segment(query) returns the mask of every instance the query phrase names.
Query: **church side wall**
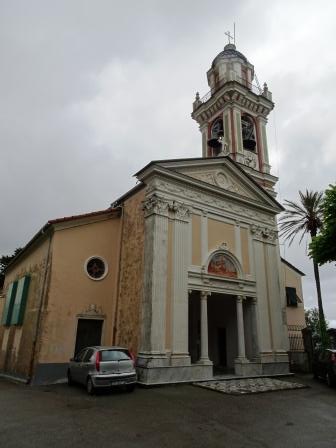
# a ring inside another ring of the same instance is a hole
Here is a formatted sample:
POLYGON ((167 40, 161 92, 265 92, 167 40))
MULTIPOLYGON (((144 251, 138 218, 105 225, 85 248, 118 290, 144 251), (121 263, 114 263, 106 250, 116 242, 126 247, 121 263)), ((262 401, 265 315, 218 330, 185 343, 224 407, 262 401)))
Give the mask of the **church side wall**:
MULTIPOLYGON (((303 299, 302 288, 302 284, 301 275, 297 273, 289 267, 283 263, 282 264, 283 275, 286 288, 287 287, 291 287, 296 288, 297 295, 302 301, 303 299)), ((305 322, 304 305, 303 300, 302 303, 298 302, 297 307, 287 307, 287 325, 292 326, 305 326, 305 322)))
POLYGON ((144 214, 141 206, 145 196, 144 189, 125 201, 123 208, 123 222, 121 248, 120 271, 120 277, 117 318, 117 344, 128 347, 132 352, 137 353, 139 349, 140 326, 142 297, 143 291, 144 267, 144 239, 145 231, 144 214))
POLYGON ((53 249, 53 258, 48 296, 42 312, 42 329, 39 341, 39 353, 36 370, 36 382, 51 381, 60 377, 65 377, 68 360, 74 355, 75 348, 78 319, 97 319, 103 321, 102 336, 101 343, 108 345, 112 343, 112 336, 117 285, 119 256, 120 218, 116 217, 108 217, 98 221, 77 223, 55 231, 53 249), (106 277, 100 280, 91 280, 85 271, 85 261, 92 256, 100 256, 107 262, 108 270, 106 277))
MULTIPOLYGON (((28 380, 30 373, 36 328, 38 319, 39 307, 43 294, 49 247, 49 238, 45 238, 38 243, 32 246, 13 267, 8 270, 5 281, 4 290, 4 296, 10 284, 26 275, 30 275, 30 281, 23 324, 19 326, 14 325, 4 326, 0 324, 0 371, 23 379, 28 380)), ((5 296, 3 300, 5 303, 5 296)))

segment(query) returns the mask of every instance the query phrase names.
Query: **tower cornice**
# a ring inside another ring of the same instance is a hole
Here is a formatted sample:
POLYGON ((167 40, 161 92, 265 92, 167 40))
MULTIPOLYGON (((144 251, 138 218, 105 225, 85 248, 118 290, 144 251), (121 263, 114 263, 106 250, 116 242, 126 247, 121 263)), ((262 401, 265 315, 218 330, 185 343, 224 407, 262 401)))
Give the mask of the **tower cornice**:
POLYGON ((271 92, 263 90, 259 95, 237 81, 227 81, 215 92, 210 92, 201 99, 196 100, 193 105, 193 111, 191 115, 198 123, 200 126, 206 122, 218 112, 222 110, 227 105, 235 105, 242 108, 266 118, 275 106, 271 99, 271 92))

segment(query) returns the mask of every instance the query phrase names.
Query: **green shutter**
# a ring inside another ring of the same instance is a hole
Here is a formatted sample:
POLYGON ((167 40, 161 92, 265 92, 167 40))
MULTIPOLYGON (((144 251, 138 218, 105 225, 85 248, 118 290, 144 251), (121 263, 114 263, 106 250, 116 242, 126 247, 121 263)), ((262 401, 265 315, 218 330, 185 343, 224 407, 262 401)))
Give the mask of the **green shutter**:
POLYGON ((11 325, 22 325, 26 306, 27 299, 30 280, 30 276, 25 276, 18 281, 18 284, 14 303, 11 321, 11 325))
POLYGON ((1 323, 5 326, 9 326, 10 325, 13 308, 15 298, 17 289, 17 286, 18 282, 16 281, 9 285, 6 297, 6 301, 4 306, 1 323))

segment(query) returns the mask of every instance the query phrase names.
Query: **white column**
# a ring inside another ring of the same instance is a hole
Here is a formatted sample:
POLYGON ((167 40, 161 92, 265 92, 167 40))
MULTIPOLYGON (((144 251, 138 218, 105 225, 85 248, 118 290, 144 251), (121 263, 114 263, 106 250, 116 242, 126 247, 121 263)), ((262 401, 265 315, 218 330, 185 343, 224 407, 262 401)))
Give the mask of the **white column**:
POLYGON ((207 301, 207 297, 212 294, 209 292, 202 291, 200 295, 200 302, 201 308, 200 312, 201 316, 201 354, 199 362, 203 364, 213 364, 209 359, 208 352, 208 324, 207 301))
POLYGON ((190 241, 189 234, 190 229, 189 222, 190 212, 189 207, 180 203, 174 202, 173 207, 174 216, 173 227, 173 258, 172 301, 172 344, 171 365, 183 365, 190 364, 190 357, 188 351, 188 276, 189 252, 189 245, 190 241))
POLYGON ((236 302, 237 314, 237 322, 238 344, 238 359, 245 359, 245 342, 244 329, 243 308, 243 301, 244 297, 242 296, 237 296, 236 302))

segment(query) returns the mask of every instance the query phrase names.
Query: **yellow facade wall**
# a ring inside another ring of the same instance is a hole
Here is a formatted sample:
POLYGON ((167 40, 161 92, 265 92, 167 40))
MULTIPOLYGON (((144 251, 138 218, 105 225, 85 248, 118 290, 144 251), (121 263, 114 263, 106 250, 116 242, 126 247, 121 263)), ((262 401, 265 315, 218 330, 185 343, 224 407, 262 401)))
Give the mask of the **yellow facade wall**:
POLYGON ((98 317, 104 316, 102 344, 111 344, 114 318, 119 262, 120 226, 120 219, 116 217, 105 217, 94 222, 73 224, 72 227, 57 230, 54 235, 53 252, 53 258, 49 288, 48 300, 43 315, 43 330, 39 340, 40 350, 39 363, 63 363, 68 361, 70 357, 74 355, 78 317, 95 317, 95 312, 98 317), (99 256, 105 259, 108 265, 108 273, 106 277, 98 281, 93 280, 88 277, 84 268, 86 260, 93 256, 99 256), (95 310, 92 314, 92 304, 95 310))
POLYGON ((223 243, 223 242, 227 243, 227 248, 230 252, 235 253, 235 240, 234 225, 226 223, 208 218, 208 247, 209 253, 217 249, 219 245, 223 243))
POLYGON ((0 370, 7 372, 20 377, 27 378, 31 372, 32 357, 34 348, 33 341, 35 339, 39 308, 43 296, 46 273, 48 254, 51 237, 45 236, 31 246, 6 273, 4 288, 4 296, 6 294, 8 287, 12 282, 21 278, 28 273, 31 279, 29 287, 26 307, 22 326, 13 326, 5 327, 0 324, 0 370))

